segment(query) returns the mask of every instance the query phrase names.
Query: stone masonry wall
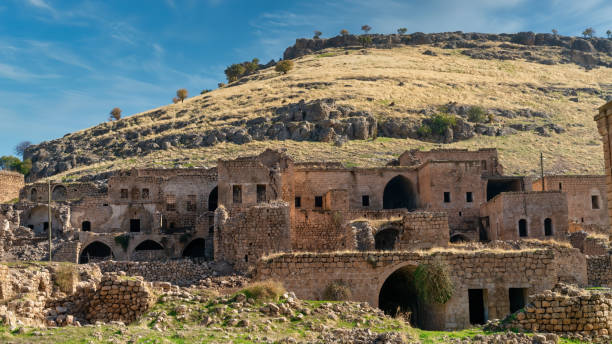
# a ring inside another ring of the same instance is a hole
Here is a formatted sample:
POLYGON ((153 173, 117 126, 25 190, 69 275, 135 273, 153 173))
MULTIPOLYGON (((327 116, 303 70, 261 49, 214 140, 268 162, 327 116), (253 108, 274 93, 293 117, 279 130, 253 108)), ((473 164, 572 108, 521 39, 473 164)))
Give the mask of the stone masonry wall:
POLYGON ((106 273, 123 271, 130 276, 142 276, 145 281, 154 282, 162 281, 171 283, 177 285, 190 285, 196 283, 203 278, 212 274, 212 271, 206 263, 200 264, 195 263, 188 259, 180 260, 149 262, 108 261, 97 263, 102 272, 106 273))
MULTIPOLYGON (((602 138, 604 153, 605 170, 607 190, 607 200, 612 200, 612 132, 610 122, 610 115, 612 115, 612 100, 599 108, 599 112, 594 119, 597 123, 598 131, 602 138)), ((608 201, 607 204, 608 214, 611 219, 612 217, 612 202, 608 201)))
POLYGON ((532 331, 565 333, 572 332, 578 332, 587 337, 596 337, 608 335, 612 329, 612 293, 590 292, 560 285, 551 290, 531 296, 531 303, 524 308, 524 312, 516 313, 516 319, 509 325, 532 331))
POLYGON ((612 287, 612 272, 611 255, 601 255, 599 256, 587 256, 587 265, 588 285, 595 287, 612 287))
POLYGON ((24 176, 20 173, 5 171, 0 171, 0 203, 6 203, 18 198, 20 190, 24 187, 25 183, 24 176))

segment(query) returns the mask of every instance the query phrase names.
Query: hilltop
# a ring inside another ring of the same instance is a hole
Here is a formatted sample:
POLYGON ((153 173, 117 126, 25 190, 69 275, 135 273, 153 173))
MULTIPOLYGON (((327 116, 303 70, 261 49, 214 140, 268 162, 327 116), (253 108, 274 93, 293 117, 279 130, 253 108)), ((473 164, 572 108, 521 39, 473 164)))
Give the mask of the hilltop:
POLYGON ((535 174, 539 169, 539 152, 544 151, 547 173, 603 173, 602 147, 592 115, 607 97, 612 77, 612 41, 600 38, 590 39, 527 33, 500 35, 452 33, 372 36, 372 45, 365 49, 359 46, 357 35, 340 36, 325 40, 298 40, 283 56, 294 60, 295 68, 284 76, 267 67, 216 90, 187 99, 183 102, 153 109, 113 122, 108 122, 30 147, 24 156, 33 160, 32 180, 49 174, 67 180, 85 180, 104 177, 109 171, 134 167, 201 167, 215 165, 217 159, 257 153, 267 148, 283 148, 298 161, 339 161, 349 167, 383 165, 408 149, 495 147, 499 149, 502 163, 509 174, 535 174), (437 127, 435 114, 455 118, 446 127, 437 127))

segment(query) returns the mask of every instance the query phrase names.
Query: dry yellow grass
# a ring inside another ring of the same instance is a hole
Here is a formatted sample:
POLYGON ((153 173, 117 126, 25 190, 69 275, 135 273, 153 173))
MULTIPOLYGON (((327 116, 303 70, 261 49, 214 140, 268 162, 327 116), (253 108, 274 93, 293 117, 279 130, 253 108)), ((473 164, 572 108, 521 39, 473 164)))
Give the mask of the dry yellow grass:
MULTIPOLYGON (((612 68, 599 68, 588 71, 574 64, 545 65, 523 61, 477 60, 460 54, 460 50, 449 50, 421 46, 389 49, 370 49, 366 52, 331 50, 319 55, 311 55, 296 59, 295 69, 286 75, 281 75, 270 68, 248 77, 248 82, 241 82, 174 104, 122 119, 127 126, 119 131, 134 130, 142 131, 152 126, 170 122, 189 120, 190 124, 182 128, 164 132, 163 136, 174 133, 198 133, 239 120, 263 116, 272 117, 274 109, 303 99, 307 101, 324 98, 334 98, 340 104, 348 104, 360 110, 369 111, 379 119, 423 116, 409 111, 450 102, 514 110, 527 108, 552 114, 551 120, 567 129, 566 133, 543 137, 529 131, 503 137, 477 136, 471 139, 442 146, 449 148, 470 148, 495 147, 499 149, 502 163, 509 174, 535 174, 538 169, 540 150, 544 153, 546 169, 558 173, 594 174, 603 173, 602 148, 593 118, 597 107, 604 103, 600 97, 579 92, 579 102, 573 102, 560 91, 544 92, 537 88, 600 88, 612 78, 612 68), (305 89, 297 84, 324 83, 319 88, 305 89), (439 56, 428 56, 421 53, 427 49, 435 51, 439 56), (161 115, 150 115, 159 109, 166 111, 161 115)), ((442 145, 407 139, 380 138, 372 141, 352 141, 340 148, 329 143, 282 141, 253 142, 245 145, 223 144, 195 149, 171 149, 136 158, 119 159, 77 168, 64 173, 60 177, 75 176, 129 167, 201 167, 214 165, 217 158, 233 158, 239 155, 255 154, 267 148, 284 148, 298 161, 326 160, 343 162, 349 166, 379 166, 409 148, 431 149, 442 145)), ((498 118, 501 122, 510 123, 528 122, 542 125, 543 119, 498 118)), ((90 129, 72 134, 86 138, 91 135, 90 129)), ((110 132, 107 136, 116 137, 116 132, 110 132)), ((153 134, 146 139, 157 137, 153 134)))

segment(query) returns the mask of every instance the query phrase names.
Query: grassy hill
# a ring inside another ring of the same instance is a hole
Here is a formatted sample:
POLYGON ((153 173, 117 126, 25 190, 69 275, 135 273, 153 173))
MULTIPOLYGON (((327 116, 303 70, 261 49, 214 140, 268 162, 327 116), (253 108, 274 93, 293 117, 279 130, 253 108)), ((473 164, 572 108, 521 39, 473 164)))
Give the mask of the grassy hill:
POLYGON ((273 67, 261 70, 225 87, 169 105, 137 114, 112 123, 105 123, 30 148, 26 154, 34 160, 34 175, 56 174, 55 178, 73 180, 84 176, 133 167, 197 167, 214 165, 217 159, 257 153, 267 148, 283 148, 298 161, 339 161, 349 166, 381 166, 408 149, 497 147, 500 153, 502 163, 509 174, 535 174, 539 169, 539 153, 544 152, 546 171, 550 173, 596 174, 603 173, 602 147, 593 116, 603 103, 612 78, 612 69, 607 67, 586 68, 574 63, 563 63, 564 49, 559 47, 530 47, 528 56, 543 55, 551 62, 539 63, 522 58, 502 60, 508 52, 525 50, 524 46, 491 41, 479 50, 487 54, 474 54, 474 49, 447 49, 434 45, 401 46, 388 49, 354 49, 332 48, 294 59, 295 69, 284 75, 275 72, 273 67), (276 122, 283 108, 294 106, 302 100, 306 102, 332 98, 338 108, 345 106, 355 112, 365 113, 378 121, 377 134, 362 140, 352 138, 341 146, 333 140, 326 142, 311 140, 275 140, 251 132, 253 125, 261 127, 276 122), (479 125, 497 130, 497 136, 476 133, 473 137, 458 139, 446 144, 440 138, 415 136, 415 130, 450 102, 469 107, 478 106, 493 114, 493 122, 479 125), (402 123, 409 128, 405 138, 384 137, 381 123, 402 123))

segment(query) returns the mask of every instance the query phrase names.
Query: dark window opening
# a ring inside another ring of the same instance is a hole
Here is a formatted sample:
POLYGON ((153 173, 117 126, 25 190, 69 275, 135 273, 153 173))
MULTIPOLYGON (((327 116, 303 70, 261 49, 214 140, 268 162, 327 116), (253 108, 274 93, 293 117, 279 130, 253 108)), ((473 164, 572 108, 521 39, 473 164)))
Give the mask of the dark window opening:
POLYGON ((459 214, 460 218, 462 216, 462 212, 460 210, 459 214))
POLYGON ((248 262, 248 255, 245 255, 244 257, 244 261, 247 262, 248 262))
POLYGON ((581 222, 584 223, 584 218, 581 218, 581 222))
POLYGON ((599 201, 599 196, 593 195, 592 194, 591 199, 592 209, 598 209, 600 208, 599 201))
POLYGON ((142 199, 148 199, 149 197, 149 189, 145 188, 143 189, 142 190, 142 199))
POLYGON ((315 207, 317 208, 321 208, 323 205, 323 197, 321 196, 315 196, 315 207))
POLYGON ((241 204, 242 202, 242 190, 241 185, 233 185, 232 188, 233 200, 233 204, 241 204))
POLYGON ((121 189, 120 192, 120 198, 123 199, 127 199, 128 197, 128 189, 121 189))
POLYGON ((363 195, 362 198, 362 206, 367 207, 371 206, 370 205, 370 200, 369 195, 363 195))
POLYGON ((513 313, 525 307, 526 301, 527 289, 521 288, 509 288, 510 313, 513 313))
POLYGON ((301 206, 301 197, 297 196, 299 197, 295 197, 294 204, 295 204, 295 208, 300 208, 301 206))
POLYGON ((166 210, 169 211, 176 211, 176 196, 172 195, 167 195, 166 198, 166 210))
POLYGON ((213 235, 214 233, 214 226, 209 226, 209 230, 208 231, 209 235, 213 235))
POLYGON ((552 221, 550 218, 546 218, 544 222, 545 236, 552 236, 553 234, 553 230, 552 221))
POLYGON ((27 225, 29 226, 26 226, 32 230, 34 230, 34 225, 27 225))
POLYGON ((375 235, 375 250, 393 250, 399 234, 397 230, 392 228, 388 228, 380 231, 375 235))
POLYGON ((91 222, 89 221, 83 221, 82 224, 82 231, 87 232, 87 231, 91 231, 91 222))
POLYGON ((206 257, 208 258, 206 254, 206 241, 201 238, 197 238, 199 239, 195 239, 189 243, 186 247, 183 252, 183 257, 197 258, 201 258, 206 257))
POLYGON ((210 211, 214 211, 217 209, 218 205, 218 189, 216 186, 210 193, 208 199, 208 210, 210 211))
POLYGON ((466 192, 466 202, 470 203, 473 202, 473 193, 471 192, 466 192))
POLYGON ((259 203, 263 203, 267 201, 266 189, 266 185, 262 184, 258 184, 257 187, 256 192, 257 190, 257 202, 259 203))
POLYGON ((527 225, 527 221, 525 219, 521 219, 518 224, 519 226, 519 236, 522 237, 527 237, 528 235, 527 225))
POLYGON ((451 196, 450 192, 444 192, 444 203, 450 203, 451 201, 451 196))
POLYGON ((398 175, 390 180, 385 187, 383 194, 383 209, 400 209, 404 208, 410 210, 416 209, 417 203, 417 196, 410 180, 404 176, 398 175))
POLYGON ((511 179, 507 180, 493 179, 489 179, 487 183, 487 202, 499 194, 503 192, 522 191, 522 184, 520 179, 511 179))
POLYGON ((392 273, 385 281, 382 286, 380 291, 378 300, 379 308, 386 314, 390 316, 394 316, 400 313, 410 314, 410 324, 414 327, 418 327, 422 329, 433 329, 426 321, 430 318, 427 313, 431 308, 424 304, 418 294, 414 279, 414 267, 405 266, 392 273))
POLYGON ((175 227, 175 223, 174 222, 170 222, 169 228, 172 229, 176 228, 175 227))
POLYGON ((44 222, 43 225, 43 230, 48 230, 49 226, 49 222, 44 222))
POLYGON ((130 232, 140 232, 140 219, 130 219, 130 232))
POLYGON ((486 290, 482 289, 468 289, 469 313, 470 320, 470 324, 476 325, 485 323, 487 319, 486 304, 486 290))
POLYGON ((559 190, 562 190, 562 183, 559 183, 559 190))

